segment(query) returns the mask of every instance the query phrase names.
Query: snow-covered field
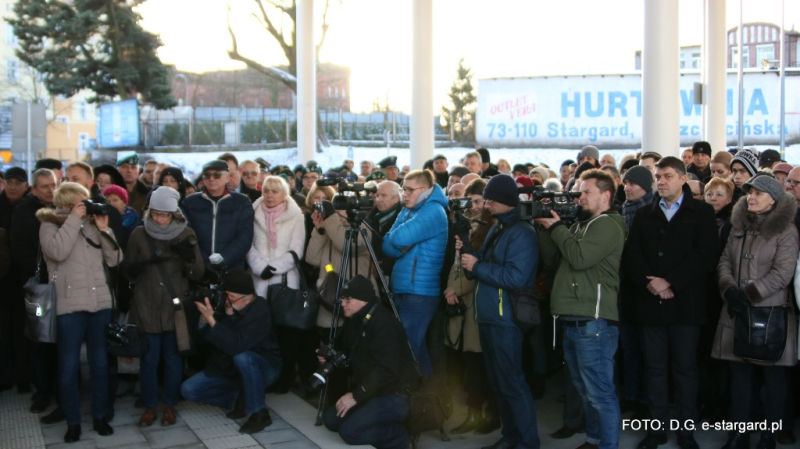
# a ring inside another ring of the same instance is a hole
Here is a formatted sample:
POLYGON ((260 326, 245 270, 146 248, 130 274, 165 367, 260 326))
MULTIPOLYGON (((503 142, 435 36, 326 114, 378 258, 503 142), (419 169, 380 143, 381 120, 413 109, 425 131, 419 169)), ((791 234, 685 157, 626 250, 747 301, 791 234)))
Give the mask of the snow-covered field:
MULTIPOLYGON (((368 148, 331 146, 326 148, 323 153, 316 153, 313 158, 325 169, 336 166, 341 166, 345 158, 353 159, 357 164, 363 160, 370 160, 376 163, 388 155, 398 156, 398 166, 410 165, 410 150, 406 148, 368 148)), ((495 162, 501 158, 508 160, 510 164, 532 162, 536 164, 544 163, 554 169, 558 168, 565 159, 576 159, 579 148, 574 149, 490 149, 492 161, 495 162)), ((142 160, 154 159, 179 167, 192 177, 199 174, 204 163, 221 155, 224 151, 217 152, 189 153, 155 153, 139 154, 142 160)), ((251 151, 240 151, 234 152, 240 161, 262 157, 273 165, 287 165, 293 168, 296 164, 308 162, 298 160, 297 148, 251 151)), ((435 150, 435 154, 443 154, 448 160, 451 166, 457 163, 468 151, 475 151, 471 146, 460 148, 440 148, 435 150)), ((795 145, 786 149, 786 159, 789 163, 796 164, 800 163, 800 145, 795 145)), ((618 160, 624 155, 638 150, 601 150, 600 155, 610 153, 618 160)), ((755 147, 761 151, 771 147, 755 147)), ((120 152, 120 157, 131 152, 120 152)))

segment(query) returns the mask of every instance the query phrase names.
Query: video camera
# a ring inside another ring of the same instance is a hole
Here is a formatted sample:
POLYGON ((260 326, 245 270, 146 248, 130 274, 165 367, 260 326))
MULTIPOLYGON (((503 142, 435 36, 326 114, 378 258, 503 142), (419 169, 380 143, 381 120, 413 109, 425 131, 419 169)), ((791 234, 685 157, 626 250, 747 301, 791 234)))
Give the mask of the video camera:
POLYGON ((326 360, 319 368, 309 379, 309 385, 311 389, 316 389, 327 383, 330 373, 334 371, 335 369, 349 366, 349 359, 345 353, 335 350, 331 344, 320 347, 319 354, 326 360))
POLYGON ((204 303, 207 297, 215 313, 224 313, 227 296, 225 288, 225 284, 228 271, 223 258, 220 254, 215 253, 208 257, 210 264, 207 271, 206 276, 209 280, 209 287, 201 286, 196 286, 184 294, 190 302, 197 302, 204 303))
POLYGON ((341 178, 326 178, 315 181, 317 186, 338 186, 338 194, 333 197, 332 204, 335 210, 358 210, 366 212, 372 209, 374 204, 373 198, 365 193, 377 193, 377 187, 368 188, 362 183, 353 183, 341 178), (352 195, 345 195, 346 192, 352 192, 352 195))
POLYGON ((95 203, 88 199, 82 201, 85 206, 87 215, 100 215, 104 216, 109 214, 110 209, 110 205, 105 203, 95 203))
POLYGON ((580 193, 564 192, 556 192, 548 190, 540 186, 526 186, 517 188, 518 194, 532 194, 532 200, 526 201, 520 201, 521 218, 527 220, 539 218, 552 218, 551 211, 555 211, 563 221, 570 222, 576 219, 578 212, 578 206, 574 204, 573 199, 580 196, 580 193))

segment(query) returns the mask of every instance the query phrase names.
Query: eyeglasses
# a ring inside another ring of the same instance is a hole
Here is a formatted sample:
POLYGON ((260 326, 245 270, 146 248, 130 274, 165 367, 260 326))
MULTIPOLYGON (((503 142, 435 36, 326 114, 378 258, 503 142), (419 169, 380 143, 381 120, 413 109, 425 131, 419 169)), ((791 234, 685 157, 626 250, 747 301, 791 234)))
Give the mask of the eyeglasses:
POLYGON ((422 186, 421 187, 411 188, 407 187, 403 187, 402 189, 405 195, 406 194, 410 194, 416 190, 421 189, 426 189, 426 187, 422 186))
POLYGON ((207 180, 213 178, 219 180, 226 172, 206 172, 202 174, 202 178, 207 180))
POLYGON ((233 304, 250 295, 241 295, 238 297, 236 297, 236 298, 229 294, 228 294, 227 298, 229 303, 232 304, 233 304))
POLYGON ((489 205, 493 205, 494 201, 494 200, 489 199, 485 199, 483 202, 484 206, 489 205))
POLYGON ((786 179, 785 182, 786 183, 790 184, 792 187, 793 188, 797 187, 798 184, 800 184, 800 181, 791 179, 786 179))
POLYGON ((256 176, 260 173, 256 171, 244 171, 243 173, 242 171, 242 176, 256 176))
POLYGON ((160 212, 151 210, 150 213, 151 218, 156 219, 164 219, 169 218, 172 214, 168 212, 160 212))

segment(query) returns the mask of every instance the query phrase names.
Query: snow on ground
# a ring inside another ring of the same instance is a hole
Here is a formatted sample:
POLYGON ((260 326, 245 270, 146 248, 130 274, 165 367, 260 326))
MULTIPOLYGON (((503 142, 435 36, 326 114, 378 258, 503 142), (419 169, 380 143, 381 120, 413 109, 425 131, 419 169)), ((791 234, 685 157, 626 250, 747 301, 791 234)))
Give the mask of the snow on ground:
MULTIPOLYGON (((324 149, 324 153, 315 153, 314 158, 324 169, 336 166, 341 166, 345 158, 353 159, 357 166, 361 160, 370 160, 376 163, 388 155, 398 156, 397 166, 410 165, 410 150, 406 148, 370 148, 331 146, 324 149)), ((502 158, 508 160, 510 164, 532 162, 536 164, 545 163, 556 171, 564 160, 576 158, 579 149, 492 149, 490 151, 493 163, 502 158)), ((179 167, 192 178, 200 173, 203 164, 217 157, 226 151, 217 152, 187 153, 145 153, 139 155, 143 161, 152 158, 179 167)), ((239 151, 233 152, 240 161, 262 157, 273 165, 287 165, 291 167, 308 161, 298 161, 297 147, 273 150, 239 151)), ((474 151, 474 147, 462 147, 458 148, 437 148, 434 154, 443 154, 452 167, 469 151, 474 151)), ((786 160, 793 164, 800 164, 800 144, 786 148, 786 160)), ((633 153, 639 150, 601 150, 600 155, 610 153, 619 161, 624 154, 633 153)), ((120 157, 133 152, 118 152, 120 157)), ((755 147, 760 151, 771 147, 755 147)))

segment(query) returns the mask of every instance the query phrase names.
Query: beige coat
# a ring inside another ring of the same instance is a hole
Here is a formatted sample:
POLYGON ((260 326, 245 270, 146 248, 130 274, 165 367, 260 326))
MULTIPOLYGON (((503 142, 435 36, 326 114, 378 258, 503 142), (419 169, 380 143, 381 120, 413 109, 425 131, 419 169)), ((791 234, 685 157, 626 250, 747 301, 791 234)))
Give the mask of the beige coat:
MULTIPOLYGON (((341 222, 338 214, 333 214, 323 221, 323 228, 326 234, 322 235, 314 228, 311 232, 311 236, 306 253, 306 262, 313 266, 320 268, 320 274, 315 286, 320 289, 327 274, 325 268, 326 264, 332 264, 335 273, 340 274, 342 253, 344 246, 347 226, 341 222)), ((371 280, 376 293, 378 293, 375 281, 371 274, 371 262, 367 247, 362 237, 359 234, 357 260, 358 270, 356 274, 360 274, 371 280)), ((317 317, 317 325, 326 328, 331 326, 332 314, 325 306, 320 305, 317 317)), ((370 239, 372 234, 368 229, 367 234, 370 239)), ((352 260, 349 263, 352 267, 356 260, 352 260)))
MULTIPOLYGON (((794 196, 785 193, 771 212, 764 217, 763 222, 759 224, 753 220, 754 215, 747 213, 747 197, 741 198, 734 208, 731 221, 733 226, 725 249, 722 255, 717 269, 720 291, 722 295, 730 288, 738 287, 745 293, 752 305, 761 307, 785 305, 789 302, 789 285, 795 272, 798 256, 798 234, 793 221, 797 206, 794 196)), ((747 362, 733 354, 734 319, 729 316, 725 300, 719 319, 711 356, 718 359, 747 362)), ((776 363, 749 362, 762 365, 792 366, 797 363, 797 323, 791 303, 787 341, 782 358, 776 363)))
POLYGON ((448 346, 458 349, 457 344, 463 321, 463 352, 474 352, 478 353, 482 352, 480 342, 478 325, 475 319, 474 300, 473 290, 474 286, 474 280, 467 279, 458 261, 452 265, 448 278, 447 287, 452 287, 459 300, 465 305, 466 311, 464 316, 450 318, 447 323, 447 338, 445 342, 448 346))
POLYGON ((116 266, 122 259, 122 251, 116 247, 116 240, 111 229, 103 236, 89 218, 80 219, 66 211, 45 208, 39 210, 36 215, 42 223, 39 233, 41 247, 51 279, 55 278, 57 297, 57 315, 83 311, 94 312, 112 307, 112 300, 103 265, 103 260, 109 266, 116 266), (96 248, 87 242, 87 238, 95 244, 99 244, 102 248, 96 248))

